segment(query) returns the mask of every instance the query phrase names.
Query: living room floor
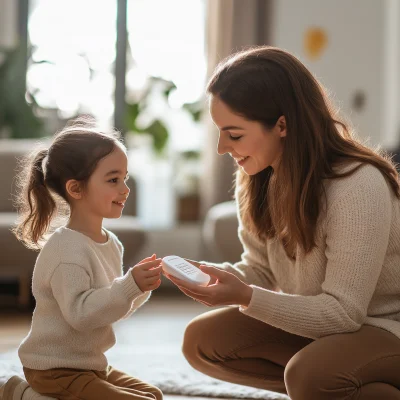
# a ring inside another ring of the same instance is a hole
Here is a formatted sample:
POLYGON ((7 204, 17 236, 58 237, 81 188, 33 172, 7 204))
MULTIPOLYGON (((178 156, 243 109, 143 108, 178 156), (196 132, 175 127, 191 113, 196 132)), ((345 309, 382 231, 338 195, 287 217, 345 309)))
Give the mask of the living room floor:
MULTIPOLYGON (((154 292, 150 300, 132 316, 137 322, 134 338, 130 330, 129 335, 124 334, 124 321, 115 324, 116 335, 118 339, 118 343, 124 343, 143 340, 147 342, 154 340, 158 343, 163 342, 166 344, 181 343, 185 327, 190 320, 196 316, 209 310, 208 308, 188 298, 175 289, 170 290, 154 292)), ((24 312, 10 309, 4 310, 0 310, 0 353, 17 348, 30 329, 31 315, 30 311, 24 312)), ((172 395, 165 395, 164 400, 183 400, 187 399, 204 400, 207 398, 172 395)))

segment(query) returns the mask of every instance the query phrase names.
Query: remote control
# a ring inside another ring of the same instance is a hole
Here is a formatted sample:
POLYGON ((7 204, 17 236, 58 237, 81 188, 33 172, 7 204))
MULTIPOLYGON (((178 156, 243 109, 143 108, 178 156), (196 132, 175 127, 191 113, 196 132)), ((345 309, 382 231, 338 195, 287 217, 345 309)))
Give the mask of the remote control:
POLYGON ((184 259, 178 256, 172 255, 171 256, 167 256, 162 259, 162 267, 165 272, 179 279, 202 286, 207 286, 210 280, 210 276, 206 274, 192 264, 188 262, 184 259))

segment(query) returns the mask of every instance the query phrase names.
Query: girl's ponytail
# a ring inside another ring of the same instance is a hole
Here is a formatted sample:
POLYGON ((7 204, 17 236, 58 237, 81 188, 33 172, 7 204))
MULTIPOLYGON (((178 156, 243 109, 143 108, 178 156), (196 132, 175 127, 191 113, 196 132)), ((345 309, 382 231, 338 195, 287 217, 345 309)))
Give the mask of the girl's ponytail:
POLYGON ((16 200, 16 204, 19 209, 20 219, 13 231, 17 238, 24 243, 26 247, 33 249, 38 249, 41 247, 40 243, 43 239, 49 228, 51 221, 56 210, 56 203, 45 182, 45 175, 43 169, 43 162, 48 154, 48 149, 37 151, 24 167, 20 175, 19 190, 19 195, 16 200))

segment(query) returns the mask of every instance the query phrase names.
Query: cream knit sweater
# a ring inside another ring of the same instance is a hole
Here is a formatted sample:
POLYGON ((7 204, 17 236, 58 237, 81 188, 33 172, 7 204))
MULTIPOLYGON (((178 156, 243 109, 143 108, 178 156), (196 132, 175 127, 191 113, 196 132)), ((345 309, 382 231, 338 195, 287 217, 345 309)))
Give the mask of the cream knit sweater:
POLYGON ((253 294, 248 308, 240 307, 241 312, 276 327, 294 334, 314 339, 333 334, 356 331, 364 324, 383 328, 400 338, 400 201, 396 198, 379 170, 368 164, 363 166, 350 177, 326 181, 327 207, 320 217, 316 237, 316 247, 306 256, 298 249, 296 260, 288 258, 281 244, 273 240, 262 242, 245 230, 239 218, 239 234, 245 250, 241 261, 233 265, 226 263, 217 266, 235 274, 253 287, 253 294))
POLYGON ((56 368, 68 368, 98 370, 104 370, 108 364, 104 353, 116 343, 112 323, 129 316, 149 298, 150 292, 142 293, 129 270, 124 276, 122 269, 123 246, 112 232, 106 231, 109 240, 103 244, 97 243, 81 233, 62 227, 52 235, 39 254, 34 270, 32 288, 36 303, 36 307, 33 314, 30 332, 19 347, 19 356, 23 365, 28 368, 42 370, 56 368))

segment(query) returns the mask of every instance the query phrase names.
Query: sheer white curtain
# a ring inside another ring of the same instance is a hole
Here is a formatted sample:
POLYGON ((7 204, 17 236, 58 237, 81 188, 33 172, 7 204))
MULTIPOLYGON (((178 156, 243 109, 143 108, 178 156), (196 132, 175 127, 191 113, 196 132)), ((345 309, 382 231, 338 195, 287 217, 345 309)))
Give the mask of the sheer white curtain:
MULTIPOLYGON (((208 78, 219 62, 229 55, 248 46, 268 43, 268 17, 271 0, 207 0, 206 17, 206 42, 207 72, 208 78)), ((218 136, 218 132, 206 112, 206 138, 203 153, 204 173, 202 179, 202 212, 204 216, 208 209, 215 204, 232 199, 233 194, 231 190, 233 183, 233 177, 234 167, 233 162, 229 155, 219 156, 216 151, 218 136)))

